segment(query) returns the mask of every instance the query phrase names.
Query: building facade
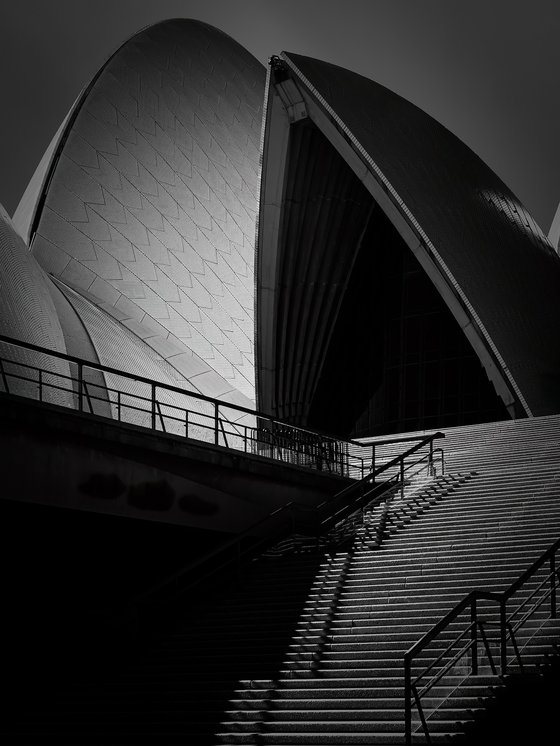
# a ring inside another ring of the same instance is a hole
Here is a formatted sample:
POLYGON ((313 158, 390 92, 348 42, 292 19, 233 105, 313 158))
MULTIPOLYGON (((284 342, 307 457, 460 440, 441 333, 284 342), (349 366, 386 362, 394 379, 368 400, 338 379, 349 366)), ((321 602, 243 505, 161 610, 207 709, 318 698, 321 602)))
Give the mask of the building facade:
MULTIPOLYGON (((346 436, 407 431, 560 412, 559 257, 534 220, 502 181, 463 143, 424 112, 377 83, 334 65, 291 53, 272 58, 266 82, 264 67, 227 35, 201 22, 171 19, 135 34, 112 56, 78 98, 49 147, 11 223, 3 217, 2 280, 10 290, 2 297, 3 334, 91 361, 265 412, 294 424, 346 436), (18 294, 20 272, 36 291, 18 294)), ((108 376, 97 373, 89 381, 100 390, 112 386, 108 376)), ((99 413, 111 416, 111 407, 101 401, 99 413)))
POLYGON ((40 165, 13 219, 20 233, 28 241, 31 254, 47 275, 63 337, 62 347, 70 354, 161 381, 184 385, 197 392, 254 407, 253 259, 258 195, 259 153, 265 73, 263 66, 226 34, 196 21, 174 20, 158 24, 132 37, 107 62, 77 100, 40 165))

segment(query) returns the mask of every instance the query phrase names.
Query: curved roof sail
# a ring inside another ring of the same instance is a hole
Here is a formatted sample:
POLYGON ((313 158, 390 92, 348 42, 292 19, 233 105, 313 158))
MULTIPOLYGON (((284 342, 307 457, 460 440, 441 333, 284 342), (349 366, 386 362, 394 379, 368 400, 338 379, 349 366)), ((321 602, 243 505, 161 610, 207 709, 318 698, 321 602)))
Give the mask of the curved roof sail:
MULTIPOLYGON (((526 209, 492 170, 466 145, 422 110, 372 80, 331 64, 289 52, 272 59, 268 82, 258 245, 257 370, 259 405, 310 424, 308 416, 327 369, 330 345, 334 344, 336 321, 343 314, 344 298, 354 285, 351 278, 373 210, 381 214, 373 234, 379 235, 384 219, 413 256, 455 321, 510 415, 520 417, 557 412, 560 406, 560 293, 560 262, 556 252, 526 209), (343 162, 356 181, 346 189, 338 177, 339 193, 328 194, 320 184, 328 163, 343 162), (320 238, 316 228, 326 220, 317 218, 315 207, 321 199, 328 220, 337 210, 348 228, 329 227, 328 235, 320 238), (285 337, 290 334, 301 353, 286 356, 285 337), (315 155, 319 134, 327 144, 322 156, 315 155), (301 256, 312 245, 314 257, 303 266, 301 256), (298 260, 298 281, 286 282, 298 260), (351 203, 356 214, 344 220, 343 215, 351 203), (289 252, 294 245, 299 245, 297 258, 289 252), (305 169, 296 173, 297 164, 308 162, 305 169), (358 199, 355 185, 358 181, 363 191, 358 199), (308 188, 296 186, 307 178, 308 188)), ((353 324, 368 329, 368 319, 355 318, 353 324)), ((367 334, 363 343, 372 344, 367 334)))
MULTIPOLYGON (((30 249, 40 264, 54 279, 83 296, 141 339, 195 387, 211 396, 226 396, 246 405, 254 401, 254 282, 253 271, 256 216, 258 207, 259 159, 265 69, 248 51, 221 31, 198 21, 178 19, 155 24, 132 37, 115 52, 80 96, 46 154, 17 213, 22 232, 28 233, 30 249)), ((124 354, 119 367, 128 369, 124 354)))

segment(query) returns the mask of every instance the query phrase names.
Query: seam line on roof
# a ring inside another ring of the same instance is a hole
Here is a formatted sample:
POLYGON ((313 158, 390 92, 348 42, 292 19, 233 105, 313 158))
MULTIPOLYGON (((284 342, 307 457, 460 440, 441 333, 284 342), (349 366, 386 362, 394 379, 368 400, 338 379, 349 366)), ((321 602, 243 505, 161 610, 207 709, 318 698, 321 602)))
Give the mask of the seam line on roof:
POLYGON ((260 407, 261 376, 260 339, 259 308, 259 284, 261 257, 261 247, 259 238, 261 225, 261 213, 263 198, 263 168, 267 118, 268 114, 269 92, 271 81, 271 67, 269 63, 266 69, 266 77, 263 98, 263 109, 259 147, 257 186, 258 203, 255 222, 254 245, 253 287, 254 291, 253 302, 253 326, 254 360, 255 399, 256 407, 260 407))

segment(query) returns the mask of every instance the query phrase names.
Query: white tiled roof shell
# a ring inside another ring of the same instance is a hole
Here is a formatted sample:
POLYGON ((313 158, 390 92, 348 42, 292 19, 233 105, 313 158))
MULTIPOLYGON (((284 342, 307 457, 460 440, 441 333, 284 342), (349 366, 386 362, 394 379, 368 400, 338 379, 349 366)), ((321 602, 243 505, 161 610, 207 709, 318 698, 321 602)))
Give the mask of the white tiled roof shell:
POLYGON ((557 251, 560 251, 560 204, 559 204, 556 211, 551 224, 549 232, 548 237, 551 243, 557 251))
MULTIPOLYGON (((212 404, 189 395, 188 390, 196 392, 195 386, 186 386, 183 377, 160 355, 148 346, 136 335, 80 294, 60 284, 59 288, 87 331, 87 336, 93 346, 97 360, 103 365, 115 369, 122 369, 121 363, 124 356, 128 362, 129 371, 142 371, 142 375, 157 383, 185 389, 185 393, 170 392, 158 387, 157 398, 162 406, 166 431, 179 435, 195 435, 197 439, 214 441, 214 409, 212 404), (189 410, 189 431, 185 430, 185 410, 189 410)), ((85 368, 84 376, 88 382, 88 393, 91 398, 93 412, 129 423, 151 427, 151 384, 111 373, 105 372, 100 376, 93 375, 90 369, 85 368), (117 391, 120 392, 120 412, 116 411, 117 391)), ((221 414, 235 420, 250 420, 225 408, 221 414)), ((213 373, 204 369, 199 375, 203 378, 213 373)), ((69 326, 66 316, 62 321, 66 333, 69 326)), ((85 351, 78 355, 83 358, 92 357, 85 351)), ((156 426, 162 428, 159 419, 156 426)), ((214 379, 221 380, 215 373, 214 379)), ((193 379, 200 382, 200 376, 193 379)))
MULTIPOLYGON (((160 354, 169 359, 162 347, 170 346, 169 355, 202 360, 235 390, 254 401, 253 320, 253 262, 259 174, 259 149, 265 72, 261 64, 229 37, 200 22, 176 20, 164 22, 135 35, 110 59, 81 99, 61 140, 32 231, 32 251, 44 269, 78 291, 84 291, 132 331, 149 328, 156 331, 160 354)), ((117 368, 130 369, 124 352, 117 368)))
MULTIPOLYGON (((66 353, 65 341, 50 290, 51 282, 29 251, 23 240, 15 230, 6 212, 0 204, 0 334, 9 337, 62 353, 66 353)), ((60 404, 69 404, 68 396, 59 389, 68 386, 69 367, 66 362, 34 351, 17 349, 6 343, 0 343, 0 354, 4 359, 2 370, 1 389, 38 399, 38 373, 35 369, 40 367, 53 374, 44 373, 44 382, 50 385, 42 392, 43 400, 60 404), (17 360, 19 364, 7 362, 17 360)))

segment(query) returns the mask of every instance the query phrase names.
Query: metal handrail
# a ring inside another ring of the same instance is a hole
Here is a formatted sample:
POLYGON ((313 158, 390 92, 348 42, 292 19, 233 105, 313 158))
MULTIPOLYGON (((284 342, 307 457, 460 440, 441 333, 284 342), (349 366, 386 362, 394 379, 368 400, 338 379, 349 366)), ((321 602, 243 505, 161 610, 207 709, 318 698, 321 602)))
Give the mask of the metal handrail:
MULTIPOLYGON (((157 382, 145 377, 71 355, 48 349, 4 335, 0 335, 0 342, 35 352, 76 365, 78 377, 68 376, 61 372, 44 369, 25 362, 0 356, 0 377, 5 391, 9 393, 8 377, 15 378, 39 385, 39 401, 43 400, 43 388, 71 393, 77 396, 78 411, 83 412, 87 401, 90 414, 94 414, 92 402, 99 401, 114 408, 120 423, 122 410, 131 410, 151 415, 151 429, 155 430, 158 418, 164 431, 166 420, 172 420, 185 426, 185 437, 189 437, 190 413, 198 417, 207 417, 214 420, 214 433, 214 444, 219 446, 220 434, 224 422, 233 428, 244 427, 244 435, 234 430, 227 433, 243 439, 243 448, 238 450, 246 450, 248 426, 236 423, 224 416, 224 410, 252 416, 259 424, 255 429, 259 437, 251 439, 258 444, 260 455, 283 460, 282 449, 286 449, 287 432, 294 434, 295 446, 292 450, 307 457, 315 457, 315 467, 322 468, 323 463, 344 476, 364 475, 376 470, 376 454, 379 448, 398 443, 425 440, 425 435, 404 436, 379 439, 366 443, 352 439, 341 439, 317 430, 312 430, 292 425, 260 411, 214 398, 185 388, 157 382), (88 381, 84 377, 84 369, 116 376, 149 386, 153 395, 149 399, 129 391, 123 391, 88 381), (207 414, 159 401, 156 397, 156 391, 166 391, 207 403, 213 408, 213 414, 207 414), (36 371, 38 375, 37 380, 5 371, 3 362, 36 371), (148 402, 150 406, 145 410, 123 402, 123 396, 148 402), (44 373, 70 382, 71 390, 44 379, 44 373), (91 389, 102 389, 102 393, 116 395, 113 402, 109 396, 95 396, 91 389), (174 417, 168 413, 172 408, 183 412, 183 417, 174 417), (355 455, 350 452, 351 445, 365 455, 355 455), (335 453, 329 453, 329 445, 334 447, 335 453), (315 447, 315 452, 309 454, 309 448, 315 447)), ((196 427, 206 427, 195 422, 196 427)), ((304 461, 303 466, 310 466, 304 461)))
POLYGON ((418 467, 422 462, 427 461, 426 466, 419 469, 414 473, 418 474, 426 467, 430 476, 435 475, 435 456, 439 453, 441 464, 441 475, 445 473, 443 449, 437 447, 405 467, 403 472, 399 469, 394 475, 381 484, 377 483, 367 492, 362 495, 356 503, 351 511, 340 509, 321 523, 320 535, 332 537, 339 543, 355 531, 357 527, 364 524, 365 510, 373 508, 385 502, 383 514, 379 520, 376 528, 378 547, 382 540, 389 504, 396 490, 400 484, 401 498, 404 498, 405 476, 409 471, 418 467))
MULTIPOLYGON (((395 466, 399 467, 398 471, 385 482, 381 483, 384 491, 378 494, 380 499, 385 492, 400 484, 401 488, 401 496, 404 497, 405 477, 406 473, 423 461, 427 461, 427 468, 432 470, 436 453, 440 454, 442 475, 445 469, 443 448, 433 448, 433 440, 446 436, 442 433, 438 432, 426 438, 419 444, 409 449, 406 453, 392 459, 360 482, 352 484, 327 501, 323 501, 316 507, 320 508, 325 505, 331 505, 334 500, 343 496, 352 490, 356 489, 359 484, 364 485, 374 482, 374 477, 395 466), (406 465, 406 458, 416 452, 426 444, 430 444, 430 451, 418 459, 406 465)), ((340 510, 328 517, 321 525, 326 529, 326 522, 336 523, 348 516, 338 514, 344 510, 340 510)), ((380 484, 375 484, 371 489, 360 496, 360 503, 366 502, 368 497, 379 488, 380 484)))
MULTIPOLYGON (((434 464, 434 440, 445 436, 440 432, 427 435, 416 435, 382 439, 366 444, 353 440, 342 441, 331 436, 290 425, 266 414, 172 385, 159 383, 147 378, 73 356, 44 348, 0 334, 0 342, 76 364, 79 378, 0 356, 0 371, 5 391, 9 394, 8 376, 39 385, 39 401, 43 399, 42 386, 64 391, 70 390, 53 383, 46 383, 43 372, 70 381, 72 394, 76 383, 79 412, 84 413, 84 396, 93 415, 92 400, 114 405, 108 394, 117 393, 116 404, 119 419, 124 406, 151 415, 151 429, 156 430, 158 416, 163 431, 166 432, 164 417, 184 423, 187 435, 191 410, 160 401, 155 397, 158 389, 194 398, 212 404, 213 414, 194 412, 198 418, 205 417, 214 420, 214 443, 219 446, 220 431, 228 448, 225 423, 235 428, 240 426, 219 415, 219 408, 239 412, 279 428, 277 433, 254 428, 258 434, 266 433, 265 439, 254 438, 262 452, 262 446, 277 448, 281 459, 283 450, 291 450, 285 439, 286 431, 311 436, 311 442, 293 443, 304 446, 304 456, 322 459, 329 454, 328 448, 323 448, 324 444, 342 446, 334 461, 335 467, 340 456, 341 475, 347 475, 350 470, 351 459, 358 460, 357 468, 361 478, 319 505, 315 510, 315 515, 328 506, 330 513, 323 521, 316 520, 318 530, 325 530, 327 522, 339 523, 358 509, 376 491, 378 500, 398 482, 404 483, 405 472, 427 458, 429 466, 434 464), (149 385, 151 392, 150 399, 136 394, 87 381, 84 377, 84 368, 149 385), (406 442, 416 443, 412 447, 380 466, 375 465, 376 447, 406 442), (5 372, 3 361, 9 364, 37 371, 38 380, 5 372), (371 467, 366 474, 365 459, 350 455, 348 445, 371 449, 371 467), (121 394, 150 403, 149 411, 123 403, 121 394), (406 459, 428 444, 430 452, 413 464, 406 464, 406 459), (396 466, 399 472, 380 485, 376 481, 376 477, 396 466), (181 419, 162 413, 161 404, 167 409, 182 411, 181 419), (90 387, 102 390, 104 397, 92 395, 90 387), (332 504, 346 502, 332 514, 332 504), (309 446, 317 447, 317 452, 308 453, 309 446)), ((237 547, 236 562, 240 561, 244 554, 255 553, 255 543, 247 553, 242 551, 241 542, 249 536, 253 538, 256 530, 286 511, 306 510, 295 503, 287 503, 260 521, 189 565, 177 571, 137 598, 138 602, 193 571, 233 547, 237 547)), ((247 449, 247 426, 243 424, 245 452, 247 449)), ((271 540, 268 536, 259 543, 271 540)), ((210 427, 196 423, 200 427, 210 427)), ((240 435, 234 430, 231 434, 240 435)))
MULTIPOLYGON (((321 439, 328 443, 341 444, 345 447, 355 446, 364 452, 371 448, 371 471, 375 470, 376 450, 380 447, 397 443, 418 441, 424 439, 425 435, 415 435, 378 439, 365 443, 351 438, 341 439, 320 430, 312 430, 287 423, 260 411, 211 397, 201 393, 169 384, 156 382, 151 379, 61 352, 49 349, 4 335, 0 335, 0 342, 36 352, 77 365, 78 371, 78 378, 67 376, 60 372, 47 370, 23 362, 0 356, 0 375, 6 392, 9 392, 7 377, 13 377, 61 391, 65 389, 53 383, 31 379, 5 372, 1 361, 37 371, 41 380, 42 372, 75 382, 78 398, 78 407, 81 412, 84 408, 84 393, 92 413, 91 399, 114 405, 119 413, 121 408, 135 409, 130 405, 121 404, 119 392, 131 397, 139 396, 130 392, 120 392, 105 385, 96 384, 85 380, 83 374, 85 368, 156 387, 158 389, 194 398, 212 405, 251 416, 258 420, 262 420, 280 428, 287 428, 296 433, 301 433, 316 439, 321 439), (91 396, 88 387, 100 388, 118 394, 116 403, 99 396, 91 396)), ((348 453, 345 454, 349 464, 351 459, 361 460, 361 474, 365 475, 365 458, 348 453)), ((171 408, 175 405, 162 402, 163 407, 171 408)), ((267 436, 272 439, 277 435, 273 432, 268 432, 267 436)), ((155 402, 151 413, 155 422, 155 402)), ((161 415, 161 418, 170 419, 170 415, 161 415)), ((223 418, 225 422, 234 425, 227 418, 223 418)))
MULTIPOLYGON (((411 455, 426 445, 430 445, 430 453, 426 456, 432 460, 435 450, 432 441, 446 437, 443 432, 439 431, 428 435, 418 436, 413 436, 410 438, 400 438, 396 440, 381 441, 376 444, 383 444, 399 442, 412 442, 421 441, 407 450, 404 454, 400 454, 389 461, 380 466, 375 468, 360 481, 363 485, 385 471, 397 465, 403 464, 404 471, 404 460, 411 455)), ((334 497, 320 504, 332 503, 332 500, 344 496, 346 493, 355 489, 356 483, 349 485, 334 496, 334 497)))
MULTIPOLYGON (((79 398, 79 411, 84 412, 83 401, 84 397, 88 404, 90 414, 94 414, 92 402, 113 403, 104 396, 97 396, 90 391, 90 387, 101 388, 105 394, 116 393, 117 421, 122 424, 121 410, 126 409, 146 415, 151 414, 151 429, 157 429, 155 422, 159 421, 162 433, 166 433, 165 421, 170 420, 185 426, 185 437, 189 437, 189 422, 200 430, 210 431, 213 435, 214 445, 220 445, 220 433, 226 448, 231 448, 227 436, 243 439, 243 452, 248 453, 247 443, 253 444, 253 454, 274 458, 285 462, 284 452, 289 451, 296 455, 295 464, 308 467, 311 459, 314 466, 325 464, 327 471, 339 473, 343 476, 350 476, 351 470, 356 468, 361 476, 366 470, 365 460, 358 457, 353 457, 358 463, 351 462, 346 452, 342 450, 338 453, 331 454, 327 445, 320 441, 311 442, 298 439, 286 440, 285 433, 278 436, 268 431, 233 422, 225 417, 185 408, 166 402, 163 405, 167 410, 177 410, 183 414, 180 418, 168 413, 163 414, 161 401, 129 392, 75 378, 56 372, 56 376, 78 384, 79 398), (123 403, 121 397, 123 393, 130 398, 149 403, 150 409, 123 403), (211 420, 212 424, 204 424, 201 419, 211 420), (189 414, 193 415, 198 421, 189 420, 189 414), (259 438, 249 434, 256 433, 259 438), (225 425, 229 426, 233 429, 226 429, 225 425), (306 459, 298 459, 302 455, 306 459)), ((44 381, 42 386, 68 393, 71 389, 44 381)), ((11 373, 7 375, 22 381, 37 383, 35 379, 11 373)), ((38 371, 41 380, 42 369, 18 361, 16 365, 38 371)), ((312 432, 290 426, 294 432, 312 433, 312 432)), ((234 407, 220 401, 221 406, 229 409, 234 407)), ((269 417, 269 422, 276 424, 280 422, 269 417)), ((183 392, 186 396, 191 396, 191 392, 183 392)), ((345 441, 334 441, 337 445, 345 441)), ((38 399, 42 401, 41 390, 38 399)), ((6 358, 0 358, 0 363, 6 358)), ((161 384, 156 385, 163 388, 161 384)))
POLYGON ((297 460, 297 465, 323 469, 345 476, 353 476, 356 472, 362 478, 369 470, 366 458, 350 454, 349 445, 368 450, 369 446, 350 439, 344 440, 324 433, 292 425, 259 411, 208 396, 192 390, 159 382, 121 370, 1 335, 0 342, 67 362, 77 366, 77 377, 37 366, 21 360, 0 356, 0 370, 5 391, 10 394, 8 379, 12 378, 39 386, 39 400, 44 402, 43 389, 67 392, 77 397, 78 411, 84 413, 86 401, 90 414, 94 414, 92 401, 114 406, 119 423, 124 409, 150 416, 150 429, 156 430, 158 419, 165 433, 165 421, 173 421, 185 427, 185 437, 189 437, 190 414, 197 419, 205 418, 212 421, 213 425, 194 422, 197 428, 214 431, 214 445, 220 445, 222 435, 225 447, 233 447, 227 442, 226 429, 229 436, 243 440, 243 448, 236 448, 247 452, 247 441, 253 442, 256 454, 284 461, 285 451, 290 451, 303 457, 297 460), (87 381, 84 377, 84 368, 115 376, 147 386, 151 392, 150 397, 87 381), (158 392, 167 392, 209 404, 211 412, 201 412, 157 399, 158 392), (254 428, 234 422, 226 416, 225 412, 251 416, 257 424, 254 428), (37 379, 5 370, 3 363, 36 372, 37 379), (45 374, 56 377, 58 382, 50 382, 45 379, 45 374), (124 396, 134 403, 123 403, 124 396), (97 395, 92 389, 101 390, 101 395, 97 395), (247 436, 250 430, 255 436, 247 436))
POLYGON ((387 481, 380 483, 375 481, 377 476, 396 464, 405 463, 407 458, 424 446, 429 445, 429 452, 412 464, 407 465, 403 472, 427 459, 429 468, 433 466, 435 451, 440 451, 443 465, 443 450, 433 448, 433 441, 446 436, 442 432, 437 432, 423 438, 421 442, 413 446, 387 464, 380 466, 377 470, 337 492, 333 497, 320 503, 316 506, 307 506, 291 501, 271 512, 270 514, 196 560, 181 568, 132 600, 132 604, 142 604, 160 591, 197 570, 197 577, 181 585, 180 593, 184 593, 204 577, 232 563, 239 565, 244 557, 254 558, 259 554, 258 549, 264 544, 268 544, 277 537, 261 530, 268 524, 273 529, 273 522, 280 514, 290 512, 290 529, 295 529, 295 512, 304 515, 307 527, 314 526, 317 536, 323 535, 327 529, 325 525, 335 517, 334 523, 339 523, 357 511, 362 509, 365 503, 371 503, 371 494, 377 491, 376 500, 381 501, 385 493, 394 487, 393 481, 396 476, 400 477, 403 473, 401 469, 387 481), (220 554, 226 554, 236 546, 239 547, 230 561, 225 561, 215 568, 201 576, 199 570, 204 564, 208 564, 220 554), (343 497, 346 506, 322 518, 326 509, 343 497), (248 538, 255 538, 255 543, 244 551, 241 547, 243 540, 248 538))
POLYGON ((492 672, 498 674, 484 628, 493 625, 499 627, 499 665, 500 675, 506 675, 508 666, 507 641, 509 635, 516 658, 522 667, 522 660, 515 638, 515 632, 550 598, 550 618, 557 618, 556 591, 560 584, 560 573, 556 566, 556 554, 560 548, 560 538, 550 547, 502 593, 479 590, 474 590, 469 593, 406 652, 404 658, 405 696, 405 738, 407 746, 412 743, 412 703, 416 705, 427 743, 431 743, 427 722, 420 699, 467 653, 471 654, 471 674, 476 675, 478 671, 478 638, 479 632, 492 672), (457 619, 467 608, 471 608, 470 623, 453 639, 442 653, 413 678, 412 673, 413 659, 457 619), (545 564, 550 561, 550 571, 537 588, 508 616, 507 603, 545 564), (420 690, 418 685, 451 651, 459 641, 470 634, 470 639, 452 659, 447 660, 432 678, 420 690), (498 606, 499 622, 495 622, 479 617, 478 602, 483 600, 492 601, 498 606), (511 621, 547 583, 550 588, 523 616, 515 625, 511 621))

